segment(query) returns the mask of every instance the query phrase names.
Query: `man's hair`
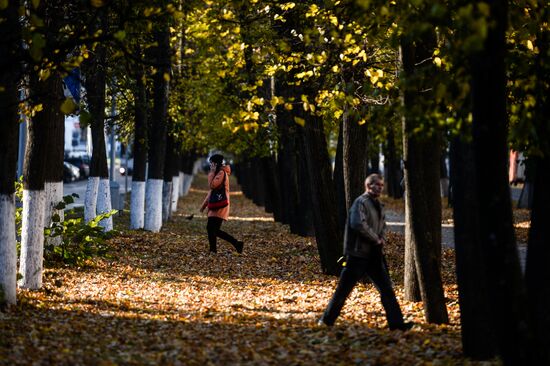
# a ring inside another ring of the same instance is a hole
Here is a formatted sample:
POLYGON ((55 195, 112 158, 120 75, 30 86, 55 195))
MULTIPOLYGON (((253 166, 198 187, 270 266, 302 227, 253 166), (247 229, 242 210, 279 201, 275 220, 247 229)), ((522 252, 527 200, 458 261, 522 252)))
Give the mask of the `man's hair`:
POLYGON ((382 176, 379 174, 373 173, 368 176, 365 181, 365 185, 369 185, 377 181, 378 181, 382 182, 383 180, 382 176))

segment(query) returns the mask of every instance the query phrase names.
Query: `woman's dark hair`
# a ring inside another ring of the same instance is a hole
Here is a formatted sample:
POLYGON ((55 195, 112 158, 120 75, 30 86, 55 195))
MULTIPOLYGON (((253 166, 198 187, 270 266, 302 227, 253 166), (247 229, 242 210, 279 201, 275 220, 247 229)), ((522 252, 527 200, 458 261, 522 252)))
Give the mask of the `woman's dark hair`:
POLYGON ((215 173, 217 174, 221 168, 224 159, 223 155, 219 154, 213 154, 209 159, 210 162, 216 164, 216 169, 215 173))

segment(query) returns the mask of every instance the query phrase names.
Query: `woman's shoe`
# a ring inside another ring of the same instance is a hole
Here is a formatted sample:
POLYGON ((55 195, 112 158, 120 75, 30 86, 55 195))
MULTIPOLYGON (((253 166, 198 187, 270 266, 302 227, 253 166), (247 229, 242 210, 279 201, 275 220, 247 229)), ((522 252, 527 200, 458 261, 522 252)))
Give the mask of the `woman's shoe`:
POLYGON ((244 242, 242 241, 238 241, 235 243, 235 247, 237 251, 237 253, 241 254, 243 252, 244 242))

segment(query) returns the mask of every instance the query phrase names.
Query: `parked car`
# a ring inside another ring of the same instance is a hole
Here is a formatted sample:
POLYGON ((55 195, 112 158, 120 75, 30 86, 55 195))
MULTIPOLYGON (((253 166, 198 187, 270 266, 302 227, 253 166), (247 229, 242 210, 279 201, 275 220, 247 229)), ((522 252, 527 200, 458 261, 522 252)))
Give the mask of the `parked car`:
POLYGON ((84 179, 88 177, 90 173, 90 160, 88 157, 82 156, 77 156, 79 157, 72 156, 74 157, 68 157, 64 160, 70 163, 79 168, 80 178, 84 179))
POLYGON ((80 179, 80 172, 79 168, 72 164, 66 161, 64 161, 63 172, 63 181, 66 183, 73 182, 79 179, 80 179))

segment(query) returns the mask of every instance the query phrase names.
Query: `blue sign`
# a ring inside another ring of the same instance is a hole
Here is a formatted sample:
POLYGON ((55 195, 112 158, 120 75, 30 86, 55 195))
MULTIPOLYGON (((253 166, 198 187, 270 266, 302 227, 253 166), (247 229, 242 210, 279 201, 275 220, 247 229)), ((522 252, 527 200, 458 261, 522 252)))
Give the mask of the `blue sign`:
POLYGON ((75 102, 75 103, 79 104, 80 102, 80 72, 79 68, 75 68, 64 78, 64 82, 66 87, 69 91, 71 95, 75 102))

